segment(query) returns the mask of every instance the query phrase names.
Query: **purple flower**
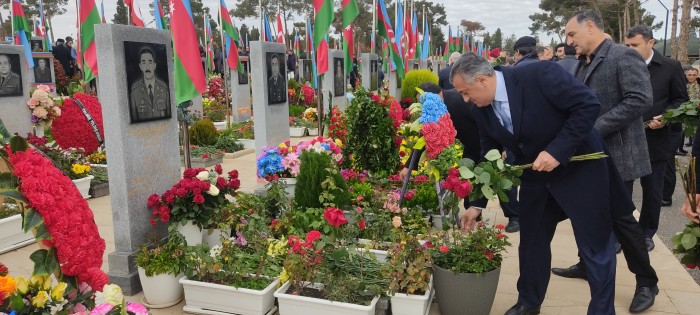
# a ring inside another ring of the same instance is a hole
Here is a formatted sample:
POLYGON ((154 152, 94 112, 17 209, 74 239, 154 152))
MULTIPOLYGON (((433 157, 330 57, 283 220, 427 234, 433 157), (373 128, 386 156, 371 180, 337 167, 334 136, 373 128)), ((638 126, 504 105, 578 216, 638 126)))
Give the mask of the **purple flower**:
POLYGON ((247 246, 247 241, 246 239, 240 231, 237 231, 235 240, 232 242, 236 245, 243 246, 247 246))

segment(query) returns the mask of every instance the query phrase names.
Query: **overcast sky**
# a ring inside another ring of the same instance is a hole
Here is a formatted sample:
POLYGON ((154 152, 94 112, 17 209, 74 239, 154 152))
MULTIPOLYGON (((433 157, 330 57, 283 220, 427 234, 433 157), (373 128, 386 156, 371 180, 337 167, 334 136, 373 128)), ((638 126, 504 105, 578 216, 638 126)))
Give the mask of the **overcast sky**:
MULTIPOLYGON (((528 27, 532 24, 528 16, 538 11, 539 0, 473 0, 469 1, 457 0, 440 0, 445 6, 448 22, 455 28, 462 19, 478 21, 484 24, 487 30, 491 32, 500 27, 504 34, 504 38, 515 33, 517 37, 530 35, 528 27)), ((53 18, 54 34, 57 38, 63 38, 70 35, 74 37, 76 32, 75 28, 76 14, 75 6, 71 3, 66 14, 53 18)), ((645 2, 642 6, 656 16, 658 21, 665 20, 666 12, 658 0, 652 0, 645 2)), ((153 1, 143 0, 134 0, 139 2, 145 23, 150 27, 155 27, 152 14, 149 10, 149 4, 153 1)), ((107 22, 110 23, 116 11, 116 0, 95 0, 99 9, 100 1, 104 1, 104 7, 107 22)), ((203 0, 204 4, 209 7, 213 14, 217 13, 219 0, 203 0)), ((239 27, 243 22, 250 26, 259 24, 258 20, 248 19, 243 21, 233 20, 239 27)), ((540 38, 545 44, 549 44, 549 36, 540 33, 540 38)), ((235 0, 225 0, 229 9, 234 8, 235 0)), ((663 28, 654 35, 658 39, 663 39, 663 28)), ((670 8, 672 4, 672 0, 661 0, 670 8)), ((447 26, 443 31, 447 34, 447 26)), ((291 21, 287 21, 290 26, 291 21)))

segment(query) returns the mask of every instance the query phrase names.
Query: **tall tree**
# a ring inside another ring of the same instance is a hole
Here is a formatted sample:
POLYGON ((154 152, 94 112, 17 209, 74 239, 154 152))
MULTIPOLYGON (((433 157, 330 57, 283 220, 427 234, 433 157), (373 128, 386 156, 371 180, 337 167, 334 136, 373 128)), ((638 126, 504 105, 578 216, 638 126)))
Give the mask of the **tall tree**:
POLYGON ((113 24, 120 24, 127 25, 128 23, 128 13, 129 15, 128 9, 125 4, 123 0, 117 0, 117 4, 116 11, 112 20, 113 24))
POLYGON ((683 64, 689 64, 688 53, 688 44, 689 34, 691 30, 690 26, 691 18, 691 12, 692 8, 693 0, 683 0, 682 2, 681 11, 680 30, 678 42, 678 50, 677 48, 678 60, 683 64))
POLYGON ((501 47, 505 50, 512 51, 514 46, 517 39, 516 35, 515 34, 511 34, 508 38, 506 38, 503 44, 503 47, 501 47))
POLYGON ((260 40, 260 30, 254 26, 251 31, 250 34, 250 41, 256 41, 260 40))
POLYGON ((486 32, 483 36, 483 43, 484 47, 491 47, 492 43, 491 36, 489 32, 486 32))
POLYGON ((240 28, 239 29, 240 37, 244 44, 246 39, 250 40, 250 31, 249 27, 245 24, 241 24, 240 28))
POLYGON ((475 37, 484 35, 483 32, 485 28, 481 22, 475 21, 473 21, 462 19, 460 25, 465 33, 469 34, 470 38, 470 39, 475 37))
POLYGON ((497 29, 494 33, 491 39, 491 48, 502 48, 503 44, 503 36, 502 32, 500 28, 497 28, 497 29))
POLYGON ((671 37, 670 43, 671 49, 671 54, 672 58, 678 58, 677 51, 678 53, 677 34, 678 11, 679 9, 679 0, 673 0, 672 14, 671 37))

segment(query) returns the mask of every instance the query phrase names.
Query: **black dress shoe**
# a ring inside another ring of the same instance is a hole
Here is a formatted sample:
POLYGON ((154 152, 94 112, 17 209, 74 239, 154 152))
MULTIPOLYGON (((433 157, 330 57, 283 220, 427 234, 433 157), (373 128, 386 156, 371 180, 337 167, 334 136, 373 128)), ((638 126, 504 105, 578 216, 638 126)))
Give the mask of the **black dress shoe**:
POLYGON ((586 279, 586 271, 580 267, 578 266, 580 265, 576 264, 568 268, 553 268, 551 269, 553 274, 563 277, 568 278, 577 278, 586 279))
POLYGON ((658 285, 653 287, 637 287, 632 301, 629 310, 632 313, 639 313, 644 311, 650 308, 654 303, 655 297, 659 292, 658 285))
POLYGON ((680 149, 677 151, 683 154, 687 154, 688 152, 688 151, 681 149, 680 149))
POLYGON ((509 220, 509 222, 506 227, 505 230, 507 233, 512 233, 520 231, 520 228, 519 221, 515 220, 509 220))
POLYGON ((652 239, 650 238, 646 238, 645 241, 648 252, 652 251, 655 247, 655 245, 652 239))
POLYGON ((672 206, 672 201, 668 200, 662 200, 661 205, 663 207, 667 207, 672 206))
POLYGON ((686 156, 686 153, 681 153, 683 152, 676 151, 675 154, 677 156, 686 156))
POLYGON ((507 312, 503 315, 535 315, 540 314, 540 307, 527 308, 524 306, 517 304, 506 311, 507 312))

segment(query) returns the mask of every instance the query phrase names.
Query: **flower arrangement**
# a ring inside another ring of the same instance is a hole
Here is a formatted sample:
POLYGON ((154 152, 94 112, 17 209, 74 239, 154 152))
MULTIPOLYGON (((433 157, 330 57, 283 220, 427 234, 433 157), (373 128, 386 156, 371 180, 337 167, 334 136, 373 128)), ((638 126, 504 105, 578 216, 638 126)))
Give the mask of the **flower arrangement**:
POLYGON ((312 122, 316 122, 318 119, 316 108, 310 107, 303 112, 303 116, 302 117, 305 121, 312 122))
POLYGON ((479 222, 476 229, 470 233, 463 233, 456 229, 449 232, 441 231, 432 239, 432 243, 435 246, 432 251, 432 261, 434 265, 444 269, 451 270, 456 273, 482 273, 494 270, 500 267, 503 259, 502 254, 510 244, 507 237, 503 232, 504 226, 500 224, 492 228, 485 226, 483 222, 479 222))
POLYGON ((297 94, 294 88, 289 88, 288 91, 288 95, 289 103, 296 103, 297 101, 297 94))
POLYGON ((121 288, 115 284, 110 284, 105 286, 103 292, 98 292, 95 296, 96 306, 90 313, 90 315, 116 315, 120 314, 137 315, 148 315, 149 313, 148 309, 144 306, 138 303, 132 302, 126 302, 121 288))
POLYGON ((51 92, 51 88, 46 85, 39 85, 32 93, 31 98, 27 101, 27 105, 31 111, 31 119, 32 123, 48 123, 57 117, 61 116, 61 108, 55 105, 54 101, 49 94, 51 92))
POLYGON ((183 224, 190 220, 201 228, 210 224, 210 219, 218 213, 221 207, 228 202, 224 195, 236 196, 236 191, 241 186, 238 177, 238 171, 234 170, 228 173, 228 180, 222 176, 223 171, 221 165, 216 165, 214 170, 206 170, 202 168, 190 168, 185 170, 182 179, 162 195, 153 194, 148 199, 148 208, 152 210, 151 224, 155 225, 157 220, 164 222, 172 222, 183 224))
POLYGON ((226 120, 226 111, 227 109, 224 102, 220 101, 216 99, 204 99, 203 102, 203 107, 204 115, 209 118, 213 122, 218 122, 226 120))
POLYGON ((326 138, 319 136, 310 140, 300 142, 296 147, 296 151, 299 156, 305 151, 313 151, 319 153, 324 153, 329 154, 336 163, 341 164, 343 160, 343 157, 341 149, 342 147, 342 142, 339 140, 334 140, 331 138, 326 138))
POLYGON ((48 276, 34 276, 28 279, 21 276, 13 277, 6 274, 0 277, 0 308, 13 311, 22 314, 54 314, 67 308, 66 311, 72 308, 68 303, 66 296, 67 283, 63 282, 53 285, 52 279, 48 276))
POLYGON ((71 167, 71 172, 74 176, 68 176, 74 179, 76 179, 88 177, 90 174, 91 167, 87 164, 72 164, 71 167))
POLYGON ((61 108, 62 112, 61 116, 55 119, 52 125, 52 134, 57 144, 63 148, 83 148, 87 154, 95 152, 102 144, 100 139, 104 140, 104 131, 101 106, 97 98, 83 93, 75 93, 72 98, 65 99, 61 108), (78 104, 78 102, 82 104, 93 119, 94 125, 89 122, 81 108, 78 104), (97 127, 97 133, 94 131, 97 127))
POLYGON ((299 157, 296 152, 298 147, 290 145, 289 141, 272 148, 265 147, 257 160, 258 177, 271 181, 281 177, 284 178, 289 178, 298 175, 299 169, 299 157))
POLYGON ((61 277, 77 277, 77 283, 85 282, 91 287, 99 291, 108 281, 107 276, 101 269, 105 247, 105 242, 100 236, 91 210, 73 183, 55 167, 51 161, 31 148, 19 137, 14 137, 11 146, 7 148, 8 159, 13 168, 12 173, 19 181, 18 191, 24 198, 16 201, 26 202, 28 207, 23 226, 25 231, 36 228, 37 233, 36 237, 48 249, 40 249, 31 255, 39 258, 45 268, 35 270, 35 276, 48 276, 60 267, 61 277), (37 270, 44 270, 39 274, 37 270))
POLYGON ((225 105, 227 102, 223 87, 224 82, 222 78, 218 75, 214 75, 209 78, 208 83, 205 99, 209 99, 210 102, 215 101, 225 105))
POLYGON ((302 91, 304 104, 308 106, 314 105, 315 103, 314 101, 316 97, 315 92, 315 91, 308 83, 303 85, 302 84, 301 91, 302 91))
POLYGON ((105 164, 107 163, 107 159, 106 152, 101 149, 97 149, 99 150, 92 153, 87 156, 88 161, 92 164, 105 164))
POLYGON ((699 115, 698 112, 698 107, 700 104, 700 100, 694 99, 682 104, 677 108, 667 110, 663 115, 662 120, 666 123, 681 123, 683 126, 684 137, 690 137, 694 135, 697 128, 699 115))
POLYGON ((328 128, 328 135, 330 138, 337 139, 341 141, 341 143, 345 143, 347 135, 347 119, 340 109, 335 105, 331 110, 331 115, 328 128))
POLYGON ((180 275, 184 262, 186 243, 184 239, 180 234, 172 232, 165 243, 161 243, 161 240, 156 236, 154 241, 143 243, 136 254, 136 265, 144 269, 146 277, 163 274, 180 275))
POLYGON ((200 158, 204 160, 213 160, 221 157, 224 153, 223 151, 214 146, 196 146, 192 145, 190 149, 190 155, 194 158, 200 158))
POLYGON ((430 271, 431 263, 431 254, 428 246, 421 245, 419 241, 414 237, 402 233, 402 241, 391 245, 388 250, 388 254, 391 258, 389 262, 391 266, 391 273, 387 276, 391 280, 389 288, 389 293, 423 294, 429 290, 431 273, 430 271))

